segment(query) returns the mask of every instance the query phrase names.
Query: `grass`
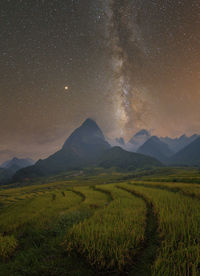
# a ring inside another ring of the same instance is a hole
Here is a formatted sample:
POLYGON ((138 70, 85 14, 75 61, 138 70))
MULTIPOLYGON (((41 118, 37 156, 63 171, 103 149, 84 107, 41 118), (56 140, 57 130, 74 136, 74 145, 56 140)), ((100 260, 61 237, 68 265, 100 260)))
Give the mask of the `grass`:
POLYGON ((153 276, 200 276, 200 174, 197 168, 159 168, 148 170, 140 170, 130 173, 121 173, 114 170, 106 170, 89 168, 78 174, 74 172, 65 173, 36 181, 28 181, 17 188, 16 184, 0 187, 0 275, 19 276, 28 275, 87 275, 104 274, 108 275, 153 276))
POLYGON ((119 185, 117 188, 127 191, 132 194, 143 199, 145 201, 147 209, 146 220, 146 224, 143 245, 134 257, 134 263, 129 273, 130 276, 132 275, 137 276, 142 276, 151 275, 151 268, 156 258, 157 249, 160 247, 160 240, 158 230, 158 219, 155 212, 154 208, 151 202, 148 201, 144 196, 124 187, 119 185))
POLYGON ((183 195, 159 189, 153 189, 149 187, 143 187, 132 185, 124 185, 128 188, 146 197, 155 207, 159 220, 159 227, 160 235, 162 239, 162 243, 155 262, 152 268, 152 275, 158 276, 165 275, 199 275, 200 251, 199 243, 200 239, 200 203, 198 199, 193 199, 183 195))
POLYGON ((16 239, 12 236, 4 236, 0 235, 0 259, 5 259, 13 255, 18 245, 18 243, 16 239))
POLYGON ((134 262, 134 258, 133 258, 144 239, 146 213, 146 207, 145 203, 142 199, 135 197, 128 192, 119 190, 112 185, 106 186, 105 185, 97 188, 111 193, 113 200, 108 206, 96 213, 96 215, 78 224, 73 226, 71 230, 67 233, 64 245, 69 252, 75 249, 79 254, 83 254, 91 265, 95 266, 99 270, 112 270, 116 269, 121 272, 127 264, 134 262))
POLYGON ((62 211, 67 209, 81 202, 81 197, 71 191, 67 191, 65 198, 59 190, 54 192, 48 192, 29 199, 25 199, 21 201, 19 201, 15 204, 4 208, 3 212, 0 213, 0 233, 11 233, 15 231, 23 225, 31 224, 38 228, 45 227, 45 224, 48 224, 48 221, 53 219, 59 215, 62 211))
POLYGON ((169 182, 158 182, 140 181, 136 181, 138 182, 133 181, 130 183, 135 183, 133 184, 146 187, 150 187, 159 189, 163 189, 184 194, 184 195, 200 199, 200 185, 198 184, 179 183, 169 182))
MULTIPOLYGON (((92 187, 76 187, 71 191, 61 189, 43 193, 37 191, 37 195, 28 199, 25 197, 23 201, 18 201, 14 204, 4 207, 0 215, 0 226, 1 232, 8 233, 13 233, 18 240, 18 247, 14 257, 3 261, 0 265, 0 275, 64 275, 67 270, 69 275, 91 275, 92 273, 81 260, 77 260, 77 256, 67 256, 61 244, 63 242, 65 233, 75 224, 91 216, 100 208, 107 204, 110 200, 107 194, 97 191, 92 187)), ((8 250, 9 246, 5 246, 8 250)))

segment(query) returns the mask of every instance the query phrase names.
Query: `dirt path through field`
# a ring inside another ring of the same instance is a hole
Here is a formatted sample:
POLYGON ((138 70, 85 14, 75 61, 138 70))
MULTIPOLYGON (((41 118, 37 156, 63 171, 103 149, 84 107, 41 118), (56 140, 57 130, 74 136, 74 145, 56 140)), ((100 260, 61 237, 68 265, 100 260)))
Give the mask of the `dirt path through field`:
POLYGON ((151 202, 148 201, 144 196, 140 195, 140 194, 128 189, 121 186, 115 186, 118 188, 126 191, 136 196, 141 198, 145 201, 147 208, 146 226, 145 233, 145 239, 141 249, 139 250, 137 254, 134 258, 134 264, 132 268, 129 273, 125 274, 127 275, 134 276, 150 276, 151 274, 151 267, 155 260, 157 251, 160 245, 160 240, 158 232, 158 219, 154 211, 154 208, 151 202))

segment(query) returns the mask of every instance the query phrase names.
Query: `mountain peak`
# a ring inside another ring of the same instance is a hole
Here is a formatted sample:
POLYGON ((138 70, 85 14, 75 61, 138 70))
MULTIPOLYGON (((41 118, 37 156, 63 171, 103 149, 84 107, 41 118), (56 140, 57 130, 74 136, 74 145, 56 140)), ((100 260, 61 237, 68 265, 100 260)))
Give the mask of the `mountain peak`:
POLYGON ((150 134, 147 130, 143 129, 139 131, 133 136, 135 137, 143 135, 151 137, 150 136, 150 134))
POLYGON ((97 125, 95 120, 91 119, 92 118, 87 118, 83 123, 82 125, 97 125))
POLYGON ((102 141, 107 144, 108 144, 105 140, 103 133, 95 121, 89 118, 85 120, 82 125, 75 130, 69 137, 64 144, 63 147, 64 148, 69 145, 74 144, 87 143, 85 144, 101 143, 102 141))
POLYGON ((100 130, 99 126, 97 125, 96 121, 90 118, 87 118, 82 124, 79 128, 84 128, 98 130, 96 129, 100 130))
POLYGON ((184 134, 180 136, 179 139, 187 139, 188 137, 184 134))
POLYGON ((16 174, 15 179, 24 179, 25 177, 40 176, 47 175, 69 170, 79 169, 84 167, 95 163, 106 150, 110 149, 111 146, 109 144, 105 139, 103 133, 95 121, 91 119, 86 119, 82 125, 73 131, 66 141, 61 149, 52 155, 47 158, 39 161, 35 164, 36 165, 20 171, 16 174))
POLYGON ((16 157, 14 157, 10 160, 13 161, 18 161, 20 159, 16 157))
POLYGON ((6 168, 10 168, 14 166, 19 168, 23 168, 31 165, 35 162, 32 160, 27 158, 22 159, 15 157, 13 157, 13 158, 7 161, 5 161, 2 165, 1 163, 1 167, 6 168))

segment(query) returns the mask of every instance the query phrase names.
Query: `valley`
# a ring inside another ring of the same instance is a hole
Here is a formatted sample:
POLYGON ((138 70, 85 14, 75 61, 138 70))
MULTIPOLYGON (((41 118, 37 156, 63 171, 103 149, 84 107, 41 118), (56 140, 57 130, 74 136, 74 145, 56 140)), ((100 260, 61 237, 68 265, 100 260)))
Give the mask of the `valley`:
POLYGON ((35 164, 33 160, 14 158, 2 164, 1 175, 2 182, 0 186, 0 275, 48 275, 97 275, 170 276, 183 275, 192 276, 199 275, 200 253, 199 245, 200 239, 199 231, 200 225, 200 172, 198 164, 199 137, 181 138, 169 142, 184 148, 174 154, 167 143, 155 136, 151 136, 144 130, 135 135, 129 142, 134 144, 135 152, 127 150, 126 145, 123 139, 117 139, 123 146, 109 144, 101 130, 94 120, 86 119, 81 126, 74 130, 59 150, 45 159, 40 159, 35 164), (181 167, 169 166, 170 161, 180 158, 183 162, 181 167), (184 165, 190 158, 192 167, 184 165))

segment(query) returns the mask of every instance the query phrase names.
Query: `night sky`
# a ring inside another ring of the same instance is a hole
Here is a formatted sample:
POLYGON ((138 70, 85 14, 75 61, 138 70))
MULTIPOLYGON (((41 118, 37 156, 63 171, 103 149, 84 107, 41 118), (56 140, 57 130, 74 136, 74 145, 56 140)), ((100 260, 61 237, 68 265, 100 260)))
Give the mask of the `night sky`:
POLYGON ((58 149, 63 143, 72 130, 78 126, 88 117, 95 119, 102 129, 107 137, 112 138, 122 136, 128 139, 139 129, 144 128, 159 136, 177 136, 183 134, 200 133, 200 2, 196 0, 120 0, 0 0, 0 124, 1 128, 0 149, 0 162, 13 156, 38 158, 46 156, 58 149))

